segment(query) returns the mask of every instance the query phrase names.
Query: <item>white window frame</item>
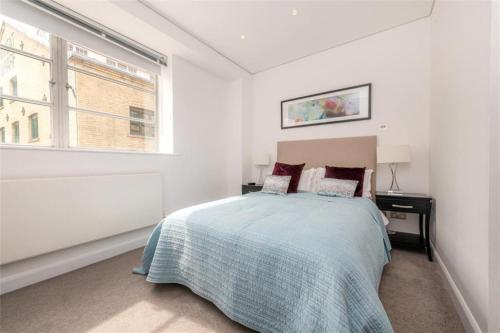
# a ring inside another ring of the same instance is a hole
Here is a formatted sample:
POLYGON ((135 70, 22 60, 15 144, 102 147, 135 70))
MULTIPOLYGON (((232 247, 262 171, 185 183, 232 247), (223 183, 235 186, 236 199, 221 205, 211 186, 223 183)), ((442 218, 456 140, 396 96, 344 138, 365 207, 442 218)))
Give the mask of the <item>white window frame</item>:
MULTIPOLYGON (((50 85, 50 102, 41 101, 0 93, 0 97, 7 100, 16 101, 24 103, 40 105, 48 107, 51 114, 51 148, 92 151, 119 152, 148 153, 153 153, 147 151, 112 148, 103 149, 99 148, 70 147, 69 122, 69 111, 89 113, 104 117, 108 117, 122 119, 128 121, 136 121, 154 125, 154 153, 159 153, 160 127, 161 110, 159 100, 160 100, 159 75, 151 73, 154 77, 155 88, 154 92, 111 78, 76 67, 68 65, 67 52, 68 41, 64 39, 50 34, 50 58, 46 58, 4 45, 0 45, 0 49, 14 53, 47 63, 51 66, 49 86, 50 85), (155 98, 155 117, 154 122, 149 122, 144 120, 97 111, 73 107, 70 107, 68 101, 69 87, 68 78, 68 70, 71 70, 112 82, 116 84, 127 86, 131 88, 153 94, 155 98)), ((48 147, 39 145, 14 143, 10 144, 0 143, 0 146, 5 146, 39 148, 43 149, 48 147)), ((118 62, 128 65, 129 64, 119 59, 113 59, 113 61, 118 62)))

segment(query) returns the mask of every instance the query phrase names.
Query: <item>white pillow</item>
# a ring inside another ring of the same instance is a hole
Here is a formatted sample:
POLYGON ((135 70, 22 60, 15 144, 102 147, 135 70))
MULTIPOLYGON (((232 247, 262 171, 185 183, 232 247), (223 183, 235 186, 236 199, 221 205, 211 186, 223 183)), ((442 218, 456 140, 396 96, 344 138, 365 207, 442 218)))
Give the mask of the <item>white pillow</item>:
POLYGON ((312 192, 311 187, 311 186, 316 170, 315 168, 309 168, 311 169, 304 170, 302 171, 298 186, 298 191, 312 192))
POLYGON ((366 169, 364 174, 363 187, 363 192, 362 196, 367 198, 371 198, 372 197, 371 190, 371 178, 373 173, 373 169, 366 169))
POLYGON ((325 176, 326 170, 324 167, 320 167, 315 169, 315 173, 312 180, 311 185, 311 192, 313 192, 317 193, 319 189, 319 185, 322 178, 323 179, 325 176))

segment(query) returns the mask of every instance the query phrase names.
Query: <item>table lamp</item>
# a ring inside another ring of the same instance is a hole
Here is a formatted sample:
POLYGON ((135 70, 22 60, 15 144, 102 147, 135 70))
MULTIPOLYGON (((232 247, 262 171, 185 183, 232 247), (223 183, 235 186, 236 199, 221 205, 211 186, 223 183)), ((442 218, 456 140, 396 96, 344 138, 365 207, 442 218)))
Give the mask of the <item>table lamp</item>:
POLYGON ((263 169, 264 167, 269 165, 270 163, 270 158, 269 154, 259 154, 254 156, 253 161, 254 165, 258 166, 259 168, 259 178, 257 182, 257 184, 263 184, 263 169))
POLYGON ((389 164, 390 169, 392 174, 392 180, 390 188, 388 191, 388 194, 398 195, 403 193, 400 189, 397 180, 396 176, 398 163, 406 163, 410 162, 410 149, 409 145, 395 145, 391 146, 381 146, 377 147, 377 163, 382 164, 389 164))

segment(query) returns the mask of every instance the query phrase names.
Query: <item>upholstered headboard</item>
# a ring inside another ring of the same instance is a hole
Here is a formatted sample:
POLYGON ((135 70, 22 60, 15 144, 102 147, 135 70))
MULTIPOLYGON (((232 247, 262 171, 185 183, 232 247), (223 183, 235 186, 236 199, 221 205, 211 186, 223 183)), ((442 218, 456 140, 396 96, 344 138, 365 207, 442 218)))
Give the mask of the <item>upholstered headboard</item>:
POLYGON ((283 141, 278 142, 277 147, 277 161, 290 164, 306 163, 305 169, 313 167, 323 167, 326 165, 344 167, 364 167, 374 170, 371 180, 372 198, 375 198, 376 186, 376 159, 377 136, 365 136, 363 137, 337 138, 311 140, 283 141))

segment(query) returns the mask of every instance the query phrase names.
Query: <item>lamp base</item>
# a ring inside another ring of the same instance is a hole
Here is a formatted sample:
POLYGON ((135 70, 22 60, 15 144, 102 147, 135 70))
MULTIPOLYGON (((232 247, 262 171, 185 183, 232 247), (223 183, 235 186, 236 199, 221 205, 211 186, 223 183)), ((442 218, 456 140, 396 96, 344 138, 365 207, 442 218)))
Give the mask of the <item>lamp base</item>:
POLYGON ((392 180, 390 188, 387 193, 390 195, 403 195, 403 193, 400 189, 399 184, 398 184, 396 175, 397 173, 397 163, 391 163, 390 166, 390 168, 392 176, 392 180))

